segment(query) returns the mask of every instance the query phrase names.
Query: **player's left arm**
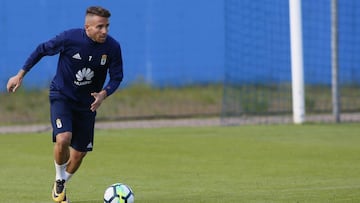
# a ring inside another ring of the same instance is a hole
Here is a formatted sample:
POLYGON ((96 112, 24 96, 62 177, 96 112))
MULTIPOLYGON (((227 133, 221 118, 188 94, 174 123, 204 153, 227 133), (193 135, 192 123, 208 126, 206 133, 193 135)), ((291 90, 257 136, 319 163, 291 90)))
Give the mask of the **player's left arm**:
POLYGON ((100 92, 95 92, 90 94, 95 98, 95 99, 93 103, 91 105, 91 111, 96 111, 100 106, 104 99, 114 93, 115 91, 119 86, 123 78, 123 64, 121 50, 120 45, 118 45, 113 51, 112 55, 110 56, 109 77, 110 78, 108 82, 100 92))

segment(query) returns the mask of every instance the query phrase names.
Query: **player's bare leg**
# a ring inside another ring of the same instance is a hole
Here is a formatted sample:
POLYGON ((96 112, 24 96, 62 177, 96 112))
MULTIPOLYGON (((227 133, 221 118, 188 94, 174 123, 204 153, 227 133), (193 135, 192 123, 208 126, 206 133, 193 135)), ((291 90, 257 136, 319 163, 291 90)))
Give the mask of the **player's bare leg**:
POLYGON ((69 148, 72 136, 72 132, 66 132, 56 135, 56 141, 54 145, 54 154, 56 173, 56 178, 53 188, 52 193, 52 197, 55 202, 60 202, 65 200, 66 198, 65 181, 67 180, 66 173, 67 164, 69 160, 70 156, 70 152, 69 148))
POLYGON ((83 159, 86 155, 88 153, 84 152, 81 152, 76 150, 72 148, 70 148, 70 157, 67 166, 66 172, 70 174, 74 174, 77 171, 81 164, 83 159))
POLYGON ((69 147, 71 142, 72 134, 71 132, 63 132, 65 133, 61 133, 56 136, 56 142, 54 146, 54 158, 57 164, 61 165, 67 163, 69 159, 70 155, 70 152, 69 147))
POLYGON ((77 171, 81 164, 83 159, 87 153, 78 151, 70 147, 71 140, 72 136, 72 132, 66 132, 56 135, 56 142, 54 146, 54 155, 56 170, 57 170, 56 175, 56 181, 52 192, 53 200, 57 202, 68 203, 68 198, 66 197, 65 186, 65 182, 69 180, 73 174, 77 171))

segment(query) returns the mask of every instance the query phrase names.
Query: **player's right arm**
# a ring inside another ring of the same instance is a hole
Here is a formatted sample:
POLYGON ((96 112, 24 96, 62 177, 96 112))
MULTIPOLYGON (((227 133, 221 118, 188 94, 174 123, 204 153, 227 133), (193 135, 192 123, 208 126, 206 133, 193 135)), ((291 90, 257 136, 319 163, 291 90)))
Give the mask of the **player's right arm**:
POLYGON ((46 42, 39 44, 37 47, 31 54, 26 61, 24 65, 17 74, 9 79, 7 85, 7 91, 10 92, 14 92, 21 86, 22 82, 23 79, 25 75, 35 64, 39 62, 41 58, 45 56, 54 55, 60 52, 63 48, 63 39, 64 33, 61 33, 61 34, 46 42))
POLYGON ((31 54, 26 61, 22 69, 26 72, 30 71, 33 66, 39 62, 42 57, 55 55, 61 52, 64 48, 64 40, 65 32, 64 32, 46 42, 39 44, 37 47, 31 54))

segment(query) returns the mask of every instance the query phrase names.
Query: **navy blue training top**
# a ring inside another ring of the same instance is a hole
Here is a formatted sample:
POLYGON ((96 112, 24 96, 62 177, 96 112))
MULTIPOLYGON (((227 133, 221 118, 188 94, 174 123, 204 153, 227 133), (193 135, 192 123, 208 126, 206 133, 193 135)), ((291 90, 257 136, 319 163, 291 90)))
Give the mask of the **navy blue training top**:
POLYGON ((99 92, 103 89, 106 90, 108 96, 112 94, 118 87, 123 78, 123 65, 120 45, 115 39, 108 35, 105 43, 97 43, 88 37, 84 29, 72 29, 63 32, 46 42, 40 44, 32 53, 25 63, 22 69, 27 72, 43 57, 59 54, 59 58, 56 73, 50 85, 50 95, 59 93, 68 98, 81 105, 89 106, 94 100, 90 93, 99 92), (104 86, 107 74, 109 72, 109 82, 104 86))

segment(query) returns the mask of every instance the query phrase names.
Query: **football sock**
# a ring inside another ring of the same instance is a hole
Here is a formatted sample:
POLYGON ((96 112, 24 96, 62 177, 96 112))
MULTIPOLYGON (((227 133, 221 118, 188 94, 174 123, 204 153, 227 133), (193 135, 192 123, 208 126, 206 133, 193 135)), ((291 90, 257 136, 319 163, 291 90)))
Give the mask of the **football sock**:
POLYGON ((65 180, 65 172, 67 164, 67 163, 60 165, 55 162, 57 161, 54 161, 55 165, 55 167, 56 175, 55 180, 65 180))
POLYGON ((64 178, 66 182, 68 182, 72 176, 74 174, 68 173, 65 169, 64 178))

